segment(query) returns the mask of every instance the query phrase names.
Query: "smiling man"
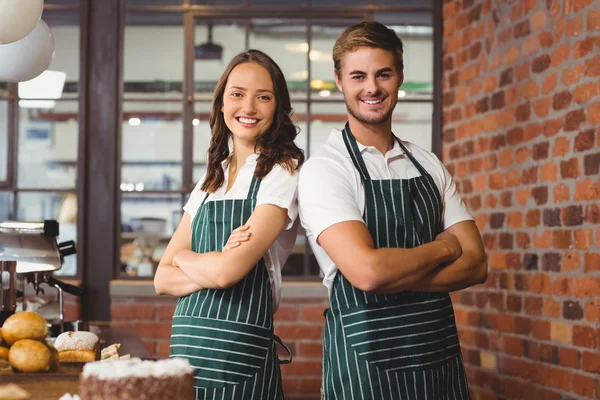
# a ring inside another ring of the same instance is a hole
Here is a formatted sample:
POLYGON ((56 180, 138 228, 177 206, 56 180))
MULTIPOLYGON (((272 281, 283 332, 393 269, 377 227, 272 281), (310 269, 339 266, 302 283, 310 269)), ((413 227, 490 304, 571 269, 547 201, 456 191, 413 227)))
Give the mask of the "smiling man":
POLYGON ((402 43, 393 31, 378 23, 362 23, 348 28, 336 42, 333 51, 336 82, 346 101, 348 122, 342 131, 333 130, 327 141, 301 170, 299 188, 300 215, 310 243, 318 260, 330 298, 324 337, 323 390, 326 399, 468 399, 469 395, 449 292, 485 282, 487 274, 486 257, 479 232, 458 193, 451 176, 434 154, 402 140, 391 132, 391 117, 398 100, 398 91, 404 79, 402 43))

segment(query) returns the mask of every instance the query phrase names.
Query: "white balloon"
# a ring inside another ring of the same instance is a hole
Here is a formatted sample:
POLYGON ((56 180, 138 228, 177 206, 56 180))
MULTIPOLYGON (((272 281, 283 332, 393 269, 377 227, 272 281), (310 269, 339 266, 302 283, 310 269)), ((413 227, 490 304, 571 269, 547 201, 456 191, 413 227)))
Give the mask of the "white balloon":
POLYGON ((54 39, 47 24, 43 20, 39 20, 33 31, 24 38, 14 43, 8 44, 0 45, 0 81, 15 82, 21 82, 30 80, 38 76, 47 69, 54 55, 54 39))
POLYGON ((26 36, 34 29, 42 14, 44 2, 43 0, 0 0, 0 44, 8 44, 20 40, 26 36))

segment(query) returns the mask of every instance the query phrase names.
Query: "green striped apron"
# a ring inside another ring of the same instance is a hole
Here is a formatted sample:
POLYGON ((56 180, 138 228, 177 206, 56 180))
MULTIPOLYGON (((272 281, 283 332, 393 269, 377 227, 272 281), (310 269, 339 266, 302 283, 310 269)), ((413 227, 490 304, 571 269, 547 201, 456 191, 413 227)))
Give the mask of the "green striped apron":
MULTIPOLYGON (((244 279, 226 290, 205 289, 180 298, 174 312, 169 356, 187 358, 194 369, 196 399, 278 400, 283 398, 280 370, 275 341, 279 340, 273 333, 272 290, 265 262, 262 258, 244 279)), ((246 199, 229 199, 206 202, 206 195, 192 223, 192 250, 201 253, 222 250, 232 231, 246 222, 254 210, 261 181, 253 177, 246 199)))
MULTIPOLYGON (((448 293, 402 292, 395 294, 377 294, 356 289, 339 270, 334 280, 330 306, 326 313, 326 323, 324 339, 323 390, 326 399, 359 399, 363 400, 410 399, 418 400, 429 399, 469 399, 469 394, 450 297, 448 293)), ((398 140, 403 152, 422 175, 411 179, 371 180, 356 141, 347 124, 343 132, 344 141, 355 167, 359 171, 365 192, 365 209, 363 218, 377 248, 412 248, 434 240, 441 228, 443 206, 439 191, 430 175, 398 140)))

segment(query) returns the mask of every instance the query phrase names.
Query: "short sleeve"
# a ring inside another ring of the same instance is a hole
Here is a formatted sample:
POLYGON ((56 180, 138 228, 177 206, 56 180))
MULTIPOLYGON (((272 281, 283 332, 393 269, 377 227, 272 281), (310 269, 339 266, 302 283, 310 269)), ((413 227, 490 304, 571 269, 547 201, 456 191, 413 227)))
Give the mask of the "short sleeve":
POLYGON ((291 173, 277 163, 272 169, 262 180, 257 196, 257 206, 265 204, 271 204, 287 210, 288 219, 286 225, 285 230, 292 228, 298 215, 297 195, 298 191, 298 179, 299 175, 297 171, 291 173))
POLYGON ((452 177, 444 165, 438 160, 441 169, 443 189, 444 210, 443 217, 443 229, 445 230, 457 223, 468 220, 475 220, 468 211, 457 189, 457 187, 452 177))
POLYGON ((191 216, 192 221, 203 200, 206 195, 206 193, 200 189, 201 185, 205 178, 204 175, 201 180, 197 183, 194 189, 190 194, 190 196, 187 202, 183 208, 183 210, 191 216))
POLYGON ((356 190, 352 187, 352 179, 344 169, 333 160, 312 157, 303 167, 300 173, 299 188, 299 204, 301 221, 305 229, 309 230, 316 240, 324 230, 338 223, 348 221, 363 221, 362 213, 357 202, 356 190))

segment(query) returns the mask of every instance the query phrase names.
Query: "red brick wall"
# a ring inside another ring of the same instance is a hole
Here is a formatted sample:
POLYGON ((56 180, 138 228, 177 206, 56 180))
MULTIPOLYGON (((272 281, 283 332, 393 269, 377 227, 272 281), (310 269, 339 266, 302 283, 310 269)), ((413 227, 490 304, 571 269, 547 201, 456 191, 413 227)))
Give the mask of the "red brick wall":
MULTIPOLYGON (((283 382, 286 399, 320 399, 322 342, 324 322, 323 311, 327 306, 327 300, 307 299, 283 299, 280 307, 275 316, 275 333, 283 339, 293 352, 293 363, 282 366, 283 382)), ((167 297, 153 296, 149 297, 113 297, 111 305, 112 324, 132 327, 143 341, 150 354, 158 358, 167 357, 169 353, 169 340, 171 328, 171 319, 175 305, 175 299, 167 297)))
POLYGON ((489 254, 489 278, 485 285, 453 295, 469 380, 475 399, 517 398, 534 399, 600 398, 600 178, 600 0, 451 0, 444 3, 444 97, 443 160, 455 178, 469 208, 475 216, 489 254))

